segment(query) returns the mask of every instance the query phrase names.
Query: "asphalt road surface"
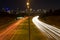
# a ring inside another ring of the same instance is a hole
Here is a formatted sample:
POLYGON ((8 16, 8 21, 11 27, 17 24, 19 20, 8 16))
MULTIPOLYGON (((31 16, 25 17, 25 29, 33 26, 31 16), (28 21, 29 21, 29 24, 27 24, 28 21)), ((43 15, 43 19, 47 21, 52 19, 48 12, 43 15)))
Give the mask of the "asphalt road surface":
POLYGON ((60 29, 57 28, 53 26, 47 24, 39 20, 38 19, 39 16, 33 17, 33 19, 32 18, 30 19, 30 32, 29 32, 29 24, 28 23, 29 23, 29 21, 27 20, 28 19, 28 17, 23 18, 16 21, 15 23, 10 24, 6 29, 0 33, 0 40, 60 40, 60 29), (29 37, 29 35, 31 36, 29 37), (32 23, 32 22, 34 22, 32 23), (35 23, 33 24, 33 23, 35 23), (36 24, 34 25, 34 24, 36 24), (32 20, 31 20, 32 19, 32 20), (35 26, 36 25, 36 26, 35 26))

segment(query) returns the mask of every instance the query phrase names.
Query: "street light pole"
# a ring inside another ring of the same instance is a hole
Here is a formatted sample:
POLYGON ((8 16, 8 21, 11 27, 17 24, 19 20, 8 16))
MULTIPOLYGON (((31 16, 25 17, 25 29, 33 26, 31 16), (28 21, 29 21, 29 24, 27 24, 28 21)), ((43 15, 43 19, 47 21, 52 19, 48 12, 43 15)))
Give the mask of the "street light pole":
POLYGON ((29 17, 28 21, 29 27, 29 40, 30 40, 30 0, 27 0, 27 8, 29 15, 28 13, 29 17))
POLYGON ((29 14, 30 11, 30 0, 27 0, 26 6, 27 4, 27 10, 29 14))

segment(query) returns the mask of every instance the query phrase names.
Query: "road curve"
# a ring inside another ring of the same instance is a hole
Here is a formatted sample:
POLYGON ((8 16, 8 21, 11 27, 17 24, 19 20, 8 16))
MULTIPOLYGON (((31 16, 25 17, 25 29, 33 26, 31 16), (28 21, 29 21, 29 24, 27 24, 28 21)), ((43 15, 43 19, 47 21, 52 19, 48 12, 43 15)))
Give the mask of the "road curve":
POLYGON ((35 18, 34 16, 32 20, 33 22, 40 31, 44 32, 44 35, 45 33, 48 38, 48 40, 52 40, 50 39, 56 40, 60 40, 60 29, 59 29, 55 27, 50 25, 43 22, 38 19, 39 17, 40 16, 35 16, 35 18))

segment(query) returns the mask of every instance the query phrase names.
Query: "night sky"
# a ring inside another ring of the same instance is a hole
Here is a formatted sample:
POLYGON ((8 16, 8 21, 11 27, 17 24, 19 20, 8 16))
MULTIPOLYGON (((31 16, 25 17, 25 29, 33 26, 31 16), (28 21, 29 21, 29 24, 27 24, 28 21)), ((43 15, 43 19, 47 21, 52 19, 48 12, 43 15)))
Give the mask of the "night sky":
MULTIPOLYGON (((60 0, 30 0, 31 2, 31 8, 35 9, 46 8, 60 8, 60 0)), ((8 8, 6 7, 13 9, 17 8, 24 9, 26 8, 26 0, 0 0, 0 8, 8 8)))

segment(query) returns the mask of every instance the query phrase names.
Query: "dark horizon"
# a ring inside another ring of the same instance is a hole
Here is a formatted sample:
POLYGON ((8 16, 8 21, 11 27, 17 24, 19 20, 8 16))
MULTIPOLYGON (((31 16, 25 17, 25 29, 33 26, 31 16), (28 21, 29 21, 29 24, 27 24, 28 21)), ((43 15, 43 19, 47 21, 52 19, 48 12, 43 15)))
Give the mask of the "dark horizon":
MULTIPOLYGON (((48 8, 53 8, 60 9, 60 0, 30 0, 31 2, 31 6, 30 4, 31 8, 36 9, 45 8, 50 9, 48 8)), ((14 8, 26 9, 26 0, 0 0, 0 8, 5 8, 16 9, 14 8)))

